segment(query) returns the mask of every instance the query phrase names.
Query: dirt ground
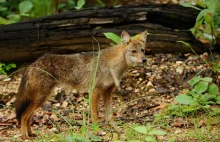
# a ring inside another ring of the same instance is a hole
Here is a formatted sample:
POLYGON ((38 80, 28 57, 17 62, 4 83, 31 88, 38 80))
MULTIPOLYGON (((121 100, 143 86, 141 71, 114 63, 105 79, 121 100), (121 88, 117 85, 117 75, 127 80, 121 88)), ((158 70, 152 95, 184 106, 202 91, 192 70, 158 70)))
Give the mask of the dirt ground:
MULTIPOLYGON (((113 100, 115 122, 117 123, 117 126, 122 126, 125 124, 146 124, 146 122, 154 122, 154 115, 157 114, 162 110, 167 107, 168 104, 174 103, 173 98, 180 93, 186 91, 189 87, 187 81, 199 73, 201 76, 210 77, 212 76, 212 70, 205 64, 201 58, 206 58, 208 61, 211 57, 207 53, 203 53, 200 57, 189 54, 163 54, 147 55, 147 63, 141 66, 138 66, 131 69, 122 77, 120 90, 116 91, 113 100)), ((32 127, 39 137, 34 140, 39 140, 39 138, 46 139, 44 135, 48 136, 59 133, 64 133, 65 136, 69 129, 77 130, 81 128, 84 119, 88 120, 88 94, 81 94, 77 93, 77 90, 72 90, 71 92, 67 92, 61 88, 57 88, 54 92, 54 94, 50 100, 46 102, 44 106, 36 112, 32 120, 32 127), (66 119, 71 122, 71 128, 67 123, 66 119)), ((19 125, 16 125, 15 115, 13 105, 15 98, 14 96, 18 89, 21 78, 21 74, 16 74, 10 78, 0 81, 0 141, 22 141, 20 135, 19 125)), ((98 134, 102 139, 102 141, 116 140, 126 137, 123 131, 123 129, 119 132, 112 130, 107 130, 103 128, 103 131, 98 134), (108 134, 110 131, 117 136, 111 137, 108 134)), ((170 126, 174 134, 183 131, 190 130, 192 129, 181 128, 170 126)), ((159 141, 168 141, 167 137, 160 137, 159 141)), ((103 118, 103 106, 101 106, 100 118, 103 118)), ((214 81, 219 85, 219 79, 217 76, 214 81)), ((100 128, 105 127, 105 125, 101 125, 100 128)))

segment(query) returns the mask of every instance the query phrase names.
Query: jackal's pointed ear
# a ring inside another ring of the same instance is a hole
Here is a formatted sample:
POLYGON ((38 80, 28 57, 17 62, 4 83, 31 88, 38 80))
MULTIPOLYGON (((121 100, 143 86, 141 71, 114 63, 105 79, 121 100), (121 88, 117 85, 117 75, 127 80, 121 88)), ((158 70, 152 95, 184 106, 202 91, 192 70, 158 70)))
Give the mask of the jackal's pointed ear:
POLYGON ((146 43, 147 37, 147 30, 146 30, 140 34, 137 38, 137 40, 141 41, 142 42, 146 43))
POLYGON ((121 43, 124 44, 128 44, 130 42, 131 38, 129 34, 127 32, 123 31, 121 34, 121 43))

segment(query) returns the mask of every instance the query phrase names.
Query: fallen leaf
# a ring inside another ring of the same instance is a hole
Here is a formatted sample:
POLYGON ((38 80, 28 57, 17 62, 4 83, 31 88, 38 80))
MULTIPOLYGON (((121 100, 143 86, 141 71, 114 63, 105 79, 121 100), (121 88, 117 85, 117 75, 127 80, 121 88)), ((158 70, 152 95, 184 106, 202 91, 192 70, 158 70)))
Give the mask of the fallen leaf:
POLYGON ((13 111, 7 118, 7 120, 10 120, 15 118, 16 116, 15 112, 13 111))
POLYGON ((53 119, 55 121, 59 121, 60 120, 57 116, 56 114, 52 114, 50 117, 50 119, 53 119))
POLYGON ((178 117, 173 120, 175 121, 171 123, 171 126, 174 127, 182 127, 186 125, 187 127, 188 125, 187 120, 186 122, 183 118, 179 117, 178 117))
POLYGON ((168 105, 167 103, 161 103, 159 106, 152 108, 154 110, 166 108, 168 105))
POLYGON ((206 121, 203 119, 199 121, 198 126, 200 128, 204 126, 206 126, 206 121))

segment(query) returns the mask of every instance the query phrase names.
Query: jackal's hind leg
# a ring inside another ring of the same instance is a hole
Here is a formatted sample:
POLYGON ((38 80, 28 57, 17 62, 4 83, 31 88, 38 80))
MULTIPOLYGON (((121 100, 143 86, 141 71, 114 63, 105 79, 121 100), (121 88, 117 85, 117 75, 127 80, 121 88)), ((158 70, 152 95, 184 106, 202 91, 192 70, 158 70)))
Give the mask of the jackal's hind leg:
POLYGON ((115 90, 115 86, 112 86, 108 88, 103 95, 104 104, 105 108, 105 113, 106 119, 108 122, 113 121, 113 116, 112 103, 112 99, 113 93, 115 90))
POLYGON ((30 119, 33 114, 37 109, 37 108, 40 106, 34 103, 30 103, 30 104, 23 113, 21 117, 21 128, 22 138, 24 139, 28 139, 31 133, 30 119))
POLYGON ((91 110, 92 122, 97 122, 98 120, 98 116, 99 112, 98 114, 99 108, 100 97, 103 92, 102 90, 98 88, 94 88, 93 94, 92 95, 91 110))

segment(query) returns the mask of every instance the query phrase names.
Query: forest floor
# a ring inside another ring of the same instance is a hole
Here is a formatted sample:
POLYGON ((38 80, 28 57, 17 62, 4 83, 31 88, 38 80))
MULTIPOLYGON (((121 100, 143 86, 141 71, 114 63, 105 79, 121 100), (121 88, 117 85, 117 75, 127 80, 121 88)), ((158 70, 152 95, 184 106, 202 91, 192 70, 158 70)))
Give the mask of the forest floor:
MULTIPOLYGON (((76 89, 68 92, 59 88, 56 89, 52 98, 45 103, 45 105, 36 112, 32 119, 32 128, 38 136, 28 141, 73 141, 75 140, 82 141, 143 141, 146 139, 153 141, 160 141, 179 142, 183 141, 200 142, 215 142, 220 141, 220 137, 219 133, 220 127, 220 105, 217 105, 212 99, 212 104, 186 105, 187 103, 180 104, 175 97, 181 94, 185 94, 191 90, 188 81, 197 75, 201 77, 209 77, 214 79, 211 81, 219 86, 220 79, 218 70, 214 75, 213 70, 210 66, 215 64, 211 59, 212 57, 207 53, 200 55, 194 55, 190 54, 163 54, 147 55, 147 63, 143 65, 132 68, 122 77, 120 90, 116 91, 113 100, 115 122, 114 127, 109 125, 103 121, 98 124, 91 124, 89 116, 89 107, 88 94, 79 94, 76 89), (204 60, 209 62, 210 64, 204 63, 204 60)), ((21 75, 17 74, 8 79, 0 82, 0 141, 4 142, 17 141, 22 141, 19 127, 15 118, 13 103, 15 99, 14 95, 17 91, 21 79, 21 75)), ((104 121, 103 104, 101 107, 100 119, 104 121)), ((217 58, 218 55, 213 55, 217 58)))

